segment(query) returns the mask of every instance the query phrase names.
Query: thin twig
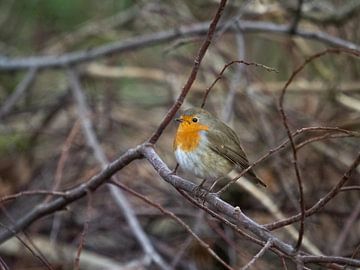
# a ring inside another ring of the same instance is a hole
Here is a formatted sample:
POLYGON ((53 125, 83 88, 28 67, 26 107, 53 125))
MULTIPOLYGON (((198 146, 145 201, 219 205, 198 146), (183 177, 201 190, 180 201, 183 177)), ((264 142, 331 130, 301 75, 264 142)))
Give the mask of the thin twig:
MULTIPOLYGON (((247 167, 243 170, 234 178, 216 193, 221 194, 225 191, 233 184, 239 179, 243 176, 251 169, 274 154, 283 149, 287 146, 289 142, 289 138, 277 146, 271 149, 265 154, 247 167)), ((292 133, 292 135, 294 138, 306 132, 313 132, 326 131, 337 132, 346 134, 350 136, 359 137, 360 133, 336 127, 307 127, 299 129, 292 133)))
MULTIPOLYGON (((71 129, 62 147, 60 156, 56 169, 54 179, 54 181, 51 189, 56 191, 59 187, 62 179, 63 172, 65 165, 65 163, 68 158, 71 145, 77 134, 79 130, 80 126, 80 122, 78 121, 77 120, 71 129)), ((49 200, 50 199, 49 195, 46 199, 45 197, 45 202, 49 200)))
POLYGON ((19 243, 20 241, 22 245, 36 258, 48 269, 53 270, 52 266, 51 266, 47 260, 40 255, 39 255, 20 237, 14 234, 16 233, 10 228, 1 223, 0 222, 0 226, 11 233, 15 235, 16 239, 18 239, 19 243))
POLYGON ((241 270, 246 270, 252 266, 255 262, 257 260, 266 252, 266 250, 270 248, 272 244, 271 240, 267 241, 266 243, 256 255, 243 267, 242 266, 241 270))
POLYGON ((303 0, 298 0, 297 9, 296 7, 295 14, 293 16, 293 21, 289 28, 289 33, 291 34, 295 34, 298 27, 298 25, 300 21, 302 13, 303 0))
POLYGON ((349 191, 356 190, 360 190, 360 186, 345 186, 347 187, 342 187, 340 190, 340 192, 349 191))
POLYGON ((299 195, 300 213, 301 213, 299 233, 298 240, 294 248, 297 250, 301 247, 304 231, 305 217, 305 206, 302 180, 299 167, 297 155, 297 151, 294 139, 288 123, 288 119, 284 109, 284 102, 285 94, 287 89, 287 85, 289 85, 292 80, 301 69, 297 69, 292 74, 282 90, 279 100, 279 110, 281 114, 283 124, 286 130, 291 147, 292 151, 293 159, 293 163, 297 182, 299 190, 299 195))
POLYGON ((140 150, 141 146, 137 147, 128 149, 125 153, 115 160, 107 165, 105 169, 100 172, 96 175, 92 177, 84 183, 76 187, 69 190, 61 197, 47 203, 42 203, 35 206, 21 217, 16 220, 16 223, 9 228, 11 230, 6 230, 0 231, 0 244, 15 234, 24 229, 34 222, 42 217, 63 209, 71 203, 83 197, 87 194, 87 190, 93 191, 110 179, 110 177, 118 171, 126 166, 134 160, 142 157, 140 150))
POLYGON ((8 98, 4 101, 3 105, 0 109, 0 119, 4 118, 11 111, 13 107, 16 103, 29 88, 30 88, 36 77, 37 72, 37 68, 30 68, 30 69, 22 80, 17 86, 16 88, 8 98))
POLYGON ((0 203, 7 201, 16 199, 23 196, 44 195, 59 196, 66 197, 68 193, 64 192, 57 191, 41 190, 27 190, 18 193, 4 196, 0 198, 0 203))
MULTIPOLYGON (((358 219, 358 217, 360 214, 360 201, 358 201, 352 212, 345 223, 341 232, 333 246, 333 254, 335 255, 339 254, 340 250, 342 250, 343 245, 347 237, 353 232, 351 229, 351 228, 358 219)), ((356 230, 355 227, 354 230, 356 230)))
MULTIPOLYGON (((86 103, 86 101, 80 81, 77 74, 74 70, 68 69, 67 73, 74 97, 77 103, 79 116, 88 146, 93 150, 95 158, 104 170, 109 162, 103 151, 97 138, 91 121, 89 115, 90 111, 86 103)), ((122 192, 111 185, 108 186, 113 198, 124 214, 134 235, 137 239, 146 254, 162 269, 169 269, 169 267, 162 258, 156 251, 151 242, 143 230, 130 204, 122 192)))
POLYGON ((79 245, 76 254, 74 265, 74 269, 79 270, 80 270, 80 257, 85 241, 85 237, 88 231, 89 224, 91 217, 92 197, 92 195, 90 191, 88 191, 87 198, 87 205, 86 216, 82 232, 80 238, 79 245))
POLYGON ((1 258, 1 255, 0 258, 0 264, 1 270, 10 270, 10 269, 7 265, 5 261, 1 258))
POLYGON ((292 151, 293 157, 293 163, 297 181, 299 190, 299 195, 300 199, 299 200, 301 213, 299 235, 298 240, 295 247, 296 251, 300 248, 303 236, 304 230, 305 208, 304 196, 303 191, 303 185, 299 167, 297 155, 297 151, 293 136, 288 123, 288 119, 284 109, 284 101, 287 88, 291 83, 296 76, 303 70, 305 66, 314 60, 320 57, 329 53, 345 53, 349 54, 353 56, 359 57, 359 52, 349 51, 341 49, 328 49, 313 55, 307 59, 297 68, 293 72, 284 86, 281 93, 279 100, 279 110, 281 114, 283 124, 286 130, 290 143, 292 151))
MULTIPOLYGON (((310 208, 305 211, 305 215, 306 217, 314 214, 319 211, 334 197, 339 193, 342 187, 352 175, 356 170, 360 163, 360 154, 359 152, 357 156, 349 168, 344 174, 338 183, 323 197, 315 204, 310 208)), ((298 214, 288 218, 278 221, 268 224, 266 224, 263 226, 270 230, 274 230, 276 229, 298 221, 301 217, 301 214, 298 214)))
POLYGON ((203 241, 183 220, 178 217, 172 212, 167 210, 157 203, 156 203, 145 196, 126 186, 119 182, 115 181, 111 181, 111 183, 124 190, 142 200, 148 204, 156 208, 164 214, 168 216, 174 220, 182 226, 193 238, 197 240, 200 245, 206 250, 207 250, 209 254, 219 262, 226 268, 229 269, 234 269, 230 266, 217 255, 206 242, 203 241))
POLYGON ((234 64, 243 64, 249 66, 254 66, 263 68, 268 71, 271 72, 279 72, 275 69, 270 67, 265 66, 265 65, 253 62, 249 62, 242 60, 234 60, 230 62, 224 65, 224 66, 218 74, 218 75, 211 85, 205 90, 205 92, 201 106, 202 109, 204 107, 208 96, 210 92, 217 82, 221 79, 222 79, 223 75, 227 68, 228 68, 234 64))
POLYGON ((221 0, 217 11, 209 27, 206 38, 202 44, 195 58, 193 67, 187 81, 186 82, 181 91, 181 92, 176 101, 168 111, 155 132, 152 135, 149 140, 150 143, 155 144, 178 110, 181 106, 184 100, 196 78, 201 63, 209 46, 210 46, 212 39, 216 30, 216 28, 226 4, 227 0, 221 0))

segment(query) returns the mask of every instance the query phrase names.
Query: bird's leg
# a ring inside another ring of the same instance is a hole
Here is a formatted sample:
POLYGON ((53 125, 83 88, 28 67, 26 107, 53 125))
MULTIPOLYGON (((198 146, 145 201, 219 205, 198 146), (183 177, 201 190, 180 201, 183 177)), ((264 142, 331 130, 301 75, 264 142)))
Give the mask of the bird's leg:
POLYGON ((213 184, 211 186, 209 190, 209 193, 211 193, 216 185, 217 185, 218 182, 224 178, 224 177, 221 176, 216 179, 215 180, 213 184))
POLYGON ((170 175, 176 175, 177 170, 179 166, 179 163, 177 163, 175 167, 171 172, 170 175))
POLYGON ((205 182, 206 182, 206 179, 203 179, 201 183, 198 185, 194 187, 193 191, 192 191, 195 196, 200 198, 204 198, 204 197, 207 193, 206 191, 205 193, 201 191, 205 182))

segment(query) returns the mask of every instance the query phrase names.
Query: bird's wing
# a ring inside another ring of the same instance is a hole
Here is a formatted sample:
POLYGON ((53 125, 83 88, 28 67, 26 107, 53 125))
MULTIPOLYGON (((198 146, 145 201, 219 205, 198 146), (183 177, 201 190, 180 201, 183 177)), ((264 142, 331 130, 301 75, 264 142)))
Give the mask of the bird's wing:
POLYGON ((227 159, 233 163, 239 166, 243 169, 248 167, 249 163, 243 150, 240 145, 239 140, 237 136, 234 131, 224 124, 220 131, 215 131, 207 132, 207 136, 209 143, 210 149, 227 159))
MULTIPOLYGON (((207 132, 207 136, 209 143, 210 149, 217 153, 242 169, 246 169, 249 165, 249 163, 245 153, 241 146, 238 138, 235 132, 230 128, 224 124, 221 131, 215 131, 207 132)), ((267 186, 260 178, 256 176, 255 172, 251 168, 247 173, 247 175, 251 181, 255 184, 259 184, 265 187, 267 186)))

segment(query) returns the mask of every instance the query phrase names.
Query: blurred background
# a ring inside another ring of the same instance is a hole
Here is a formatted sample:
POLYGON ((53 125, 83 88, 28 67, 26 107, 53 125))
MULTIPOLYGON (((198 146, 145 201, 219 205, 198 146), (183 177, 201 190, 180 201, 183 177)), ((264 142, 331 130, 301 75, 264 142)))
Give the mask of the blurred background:
MULTIPOLYGON (((0 1, 0 60, 33 56, 57 56, 76 51, 87 51, 100 46, 170 31, 203 27, 203 33, 185 34, 173 39, 146 45, 74 65, 80 77, 96 134, 107 157, 112 160, 128 149, 145 141, 154 131, 180 92, 191 70, 195 56, 218 5, 218 1, 206 0, 191 1, 131 0, 102 1, 38 0, 16 1, 0 1)), ((201 105, 204 94, 227 62, 244 59, 274 68, 279 72, 271 72, 261 67, 234 64, 226 70, 223 77, 210 92, 206 107, 235 129, 251 162, 255 161, 287 138, 278 108, 280 93, 290 75, 308 56, 336 45, 332 39, 357 47, 360 39, 360 1, 320 0, 304 0, 298 24, 294 23, 298 8, 298 1, 259 0, 255 1, 228 1, 219 29, 203 61, 197 78, 182 108, 201 105), (292 36, 287 29, 292 25, 303 31, 319 33, 325 37, 321 40, 315 36, 302 37, 295 31, 292 36)), ((66 190, 86 181, 101 169, 87 144, 78 121, 77 106, 72 95, 64 68, 44 68, 32 73, 25 69, 0 68, 0 197, 27 190, 66 190)), ((306 207, 311 207, 339 181, 359 151, 360 109, 359 59, 343 54, 328 54, 307 65, 289 86, 285 99, 285 108, 292 131, 309 126, 339 127, 355 133, 307 132, 296 138, 306 207)), ((27 228, 26 235, 37 247, 36 251, 48 260, 54 269, 72 269, 84 224, 89 224, 80 260, 88 263, 81 269, 101 269, 91 263, 92 257, 112 264, 111 269, 158 269, 156 265, 124 268, 141 257, 142 250, 133 236, 121 210, 116 206, 107 189, 101 186, 91 197, 90 208, 86 198, 76 201, 63 211, 44 217, 27 228)), ((152 199, 181 218, 227 262, 236 269, 246 264, 259 248, 189 203, 171 186, 161 179, 145 160, 132 163, 117 174, 121 182, 152 199)), ((298 189, 293 168, 291 148, 287 147, 256 166, 255 170, 268 185, 266 191, 234 185, 221 197, 234 206, 239 205, 243 212, 260 223, 268 223, 298 213, 298 189)), ((319 213, 306 220, 304 250, 332 255, 360 257, 355 251, 360 244, 360 190, 355 188, 340 193, 319 213)), ((155 209, 129 194, 125 194, 142 226, 158 252, 175 269, 224 269, 179 225, 155 209)), ((14 238, 0 246, 0 256, 11 269, 48 269, 14 238)), ((2 230, 44 200, 46 196, 23 196, 1 203, 0 219, 2 230)), ((171 145, 177 124, 171 123, 157 144, 157 151, 171 169, 176 167, 171 145)), ((267 253, 252 269, 281 269, 283 263, 271 253, 267 253)), ((294 245, 296 238, 286 228, 274 232, 285 241, 294 245)), ((360 186, 359 171, 347 181, 347 186, 360 186)), ((289 270, 295 268, 291 262, 286 262, 289 270)), ((297 231, 297 223, 292 228, 297 231)))

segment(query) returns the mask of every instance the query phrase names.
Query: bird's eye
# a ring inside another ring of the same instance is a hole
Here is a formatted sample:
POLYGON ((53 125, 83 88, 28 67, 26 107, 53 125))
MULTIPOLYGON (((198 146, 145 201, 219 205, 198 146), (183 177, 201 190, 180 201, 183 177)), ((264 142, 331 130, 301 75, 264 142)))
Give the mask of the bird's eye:
POLYGON ((194 117, 193 119, 192 117, 192 121, 195 123, 198 122, 198 118, 194 117))

